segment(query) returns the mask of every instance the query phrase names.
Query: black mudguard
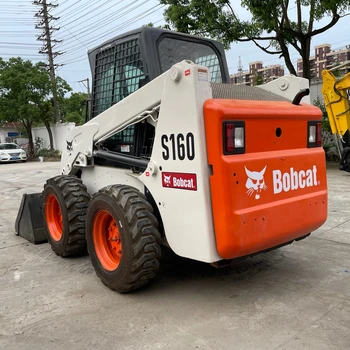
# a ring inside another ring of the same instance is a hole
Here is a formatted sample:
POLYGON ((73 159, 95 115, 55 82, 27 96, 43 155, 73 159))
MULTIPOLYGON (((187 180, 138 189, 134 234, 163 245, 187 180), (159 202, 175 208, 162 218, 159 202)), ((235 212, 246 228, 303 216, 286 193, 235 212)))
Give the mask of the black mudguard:
POLYGON ((32 243, 36 244, 48 242, 47 238, 47 234, 44 222, 44 218, 42 212, 42 206, 43 206, 41 193, 36 193, 32 194, 23 194, 21 203, 19 209, 15 224, 15 234, 24 238, 32 243))

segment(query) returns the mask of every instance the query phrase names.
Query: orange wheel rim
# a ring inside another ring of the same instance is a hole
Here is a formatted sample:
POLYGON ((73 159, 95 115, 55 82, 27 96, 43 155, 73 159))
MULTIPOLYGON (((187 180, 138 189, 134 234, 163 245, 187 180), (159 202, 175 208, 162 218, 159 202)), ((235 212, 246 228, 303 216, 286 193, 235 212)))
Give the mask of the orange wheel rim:
POLYGON ((101 264, 104 269, 109 271, 113 271, 117 269, 120 263, 122 255, 122 245, 119 230, 115 221, 111 214, 105 210, 101 210, 97 212, 94 218, 93 225, 93 230, 92 234, 95 252, 101 264))
POLYGON ((49 194, 46 200, 45 211, 46 220, 50 236, 56 241, 60 241, 62 237, 62 231, 63 224, 62 213, 61 208, 57 199, 55 195, 51 194, 49 194))

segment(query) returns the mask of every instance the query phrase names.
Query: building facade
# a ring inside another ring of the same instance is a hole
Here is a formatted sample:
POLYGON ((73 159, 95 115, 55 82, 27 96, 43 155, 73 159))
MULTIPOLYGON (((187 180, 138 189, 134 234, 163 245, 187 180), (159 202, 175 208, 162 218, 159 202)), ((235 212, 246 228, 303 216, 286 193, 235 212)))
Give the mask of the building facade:
MULTIPOLYGON (((341 76, 349 72, 350 72, 350 45, 346 45, 343 49, 332 50, 330 44, 323 44, 314 47, 314 56, 310 57, 311 80, 318 80, 322 79, 322 70, 326 69, 330 69, 334 67, 339 66, 337 74, 341 76)), ((302 59, 298 59, 297 64, 297 72, 298 76, 303 76, 303 64, 302 59)))
MULTIPOLYGON (((322 70, 337 67, 336 72, 338 76, 342 76, 350 71, 350 45, 346 45, 344 48, 333 50, 332 49, 330 44, 323 44, 314 47, 314 56, 310 56, 311 81, 318 81, 322 79, 322 70)), ((249 70, 242 70, 235 74, 230 75, 231 84, 241 84, 253 86, 271 81, 284 75, 284 67, 278 64, 274 65, 264 66, 262 61, 258 61, 249 63, 249 70)), ((297 59, 297 76, 303 76, 303 64, 302 59, 297 59)))
POLYGON ((237 85, 241 84, 253 86, 269 82, 280 77, 284 75, 284 69, 282 65, 276 64, 277 65, 264 66, 262 61, 258 61, 249 63, 249 71, 242 71, 238 73, 230 75, 231 83, 237 85))
POLYGON ((10 122, 12 123, 0 123, 0 143, 12 142, 15 140, 14 139, 22 137, 23 135, 21 131, 22 126, 20 123, 16 123, 10 122))

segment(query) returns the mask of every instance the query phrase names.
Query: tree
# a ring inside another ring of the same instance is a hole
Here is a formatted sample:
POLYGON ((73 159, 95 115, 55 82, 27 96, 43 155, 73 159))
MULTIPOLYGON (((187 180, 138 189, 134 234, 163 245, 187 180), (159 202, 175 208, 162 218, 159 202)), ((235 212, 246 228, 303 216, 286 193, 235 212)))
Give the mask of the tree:
POLYGON ((260 85, 264 84, 264 79, 261 73, 256 73, 254 77, 254 85, 260 85))
POLYGON ((47 72, 42 63, 32 64, 32 61, 24 61, 20 58, 12 58, 7 61, 0 59, 0 121, 16 122, 20 121, 23 125, 28 136, 29 142, 30 154, 34 155, 34 147, 32 131, 33 124, 40 121, 40 104, 50 92, 50 81, 47 72))
POLYGON ((50 123, 51 123, 54 118, 54 114, 53 101, 51 100, 44 100, 39 104, 40 122, 41 120, 44 124, 48 132, 50 144, 50 151, 54 150, 53 143, 53 137, 50 123))
POLYGON ((232 42, 242 42, 251 41, 259 48, 268 54, 277 55, 283 58, 288 69, 291 74, 297 75, 296 70, 292 63, 290 55, 290 48, 293 47, 300 55, 303 61, 303 76, 310 80, 310 54, 312 37, 322 33, 334 26, 340 18, 349 15, 350 7, 349 0, 295 0, 291 8, 292 2, 288 0, 241 0, 241 6, 248 10, 252 16, 250 21, 240 20, 231 4, 231 0, 160 0, 161 4, 169 5, 165 11, 165 17, 168 23, 167 28, 174 26, 176 30, 186 33, 207 36, 222 41, 227 49, 232 42), (326 16, 330 17, 328 24, 315 30, 315 22, 319 21, 326 16), (294 8, 296 12, 296 21, 290 17, 294 8), (307 18, 303 18, 303 12, 308 12, 307 18))
MULTIPOLYGON (((35 64, 30 61, 25 61, 19 58, 10 58, 7 62, 0 58, 0 120, 5 121, 21 122, 25 129, 28 136, 31 156, 34 154, 34 145, 32 133, 32 126, 45 124, 48 131, 51 149, 53 149, 53 139, 50 125, 54 118, 54 114, 52 106, 53 103, 51 98, 52 86, 49 75, 44 64, 40 62, 35 64)), ((65 93, 71 88, 62 78, 57 77, 57 85, 58 95, 63 99, 65 93)))
MULTIPOLYGON (((40 119, 45 126, 48 132, 50 143, 50 150, 52 151, 54 150, 53 143, 53 138, 51 126, 51 122, 55 122, 54 101, 51 97, 50 100, 43 101, 40 105, 40 119)), ((65 80, 58 76, 56 76, 56 92, 59 103, 61 104, 65 97, 66 93, 72 90, 69 84, 65 80)), ((50 79, 51 87, 52 92, 52 83, 50 79)))
POLYGON ((317 97, 313 102, 313 106, 314 105, 319 108, 322 112, 322 128, 324 132, 332 133, 331 132, 331 128, 329 120, 327 111, 324 103, 322 99, 318 96, 317 97))
POLYGON ((65 99, 60 102, 61 107, 61 111, 65 122, 73 122, 79 125, 84 124, 85 122, 86 107, 86 103, 88 96, 86 93, 72 93, 70 97, 65 99))

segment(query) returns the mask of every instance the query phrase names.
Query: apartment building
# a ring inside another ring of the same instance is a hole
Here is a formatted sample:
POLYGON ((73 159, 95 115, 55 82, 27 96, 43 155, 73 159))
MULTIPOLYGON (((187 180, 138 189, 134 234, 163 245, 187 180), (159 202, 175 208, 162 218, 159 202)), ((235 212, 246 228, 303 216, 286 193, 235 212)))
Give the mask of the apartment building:
POLYGON ((253 86, 262 83, 266 83, 284 75, 284 67, 278 64, 274 65, 264 66, 262 61, 258 61, 249 63, 249 71, 242 71, 238 73, 234 74, 230 76, 231 83, 236 85, 241 84, 253 86))
MULTIPOLYGON (((318 80, 322 79, 322 70, 326 69, 330 69, 334 67, 339 65, 340 67, 338 71, 339 75, 343 75, 350 71, 350 45, 346 45, 346 47, 332 51, 331 44, 323 44, 314 47, 315 52, 314 56, 310 57, 311 80, 318 80)), ((303 70, 302 59, 298 59, 297 64, 297 72, 298 76, 303 76, 303 70)))

